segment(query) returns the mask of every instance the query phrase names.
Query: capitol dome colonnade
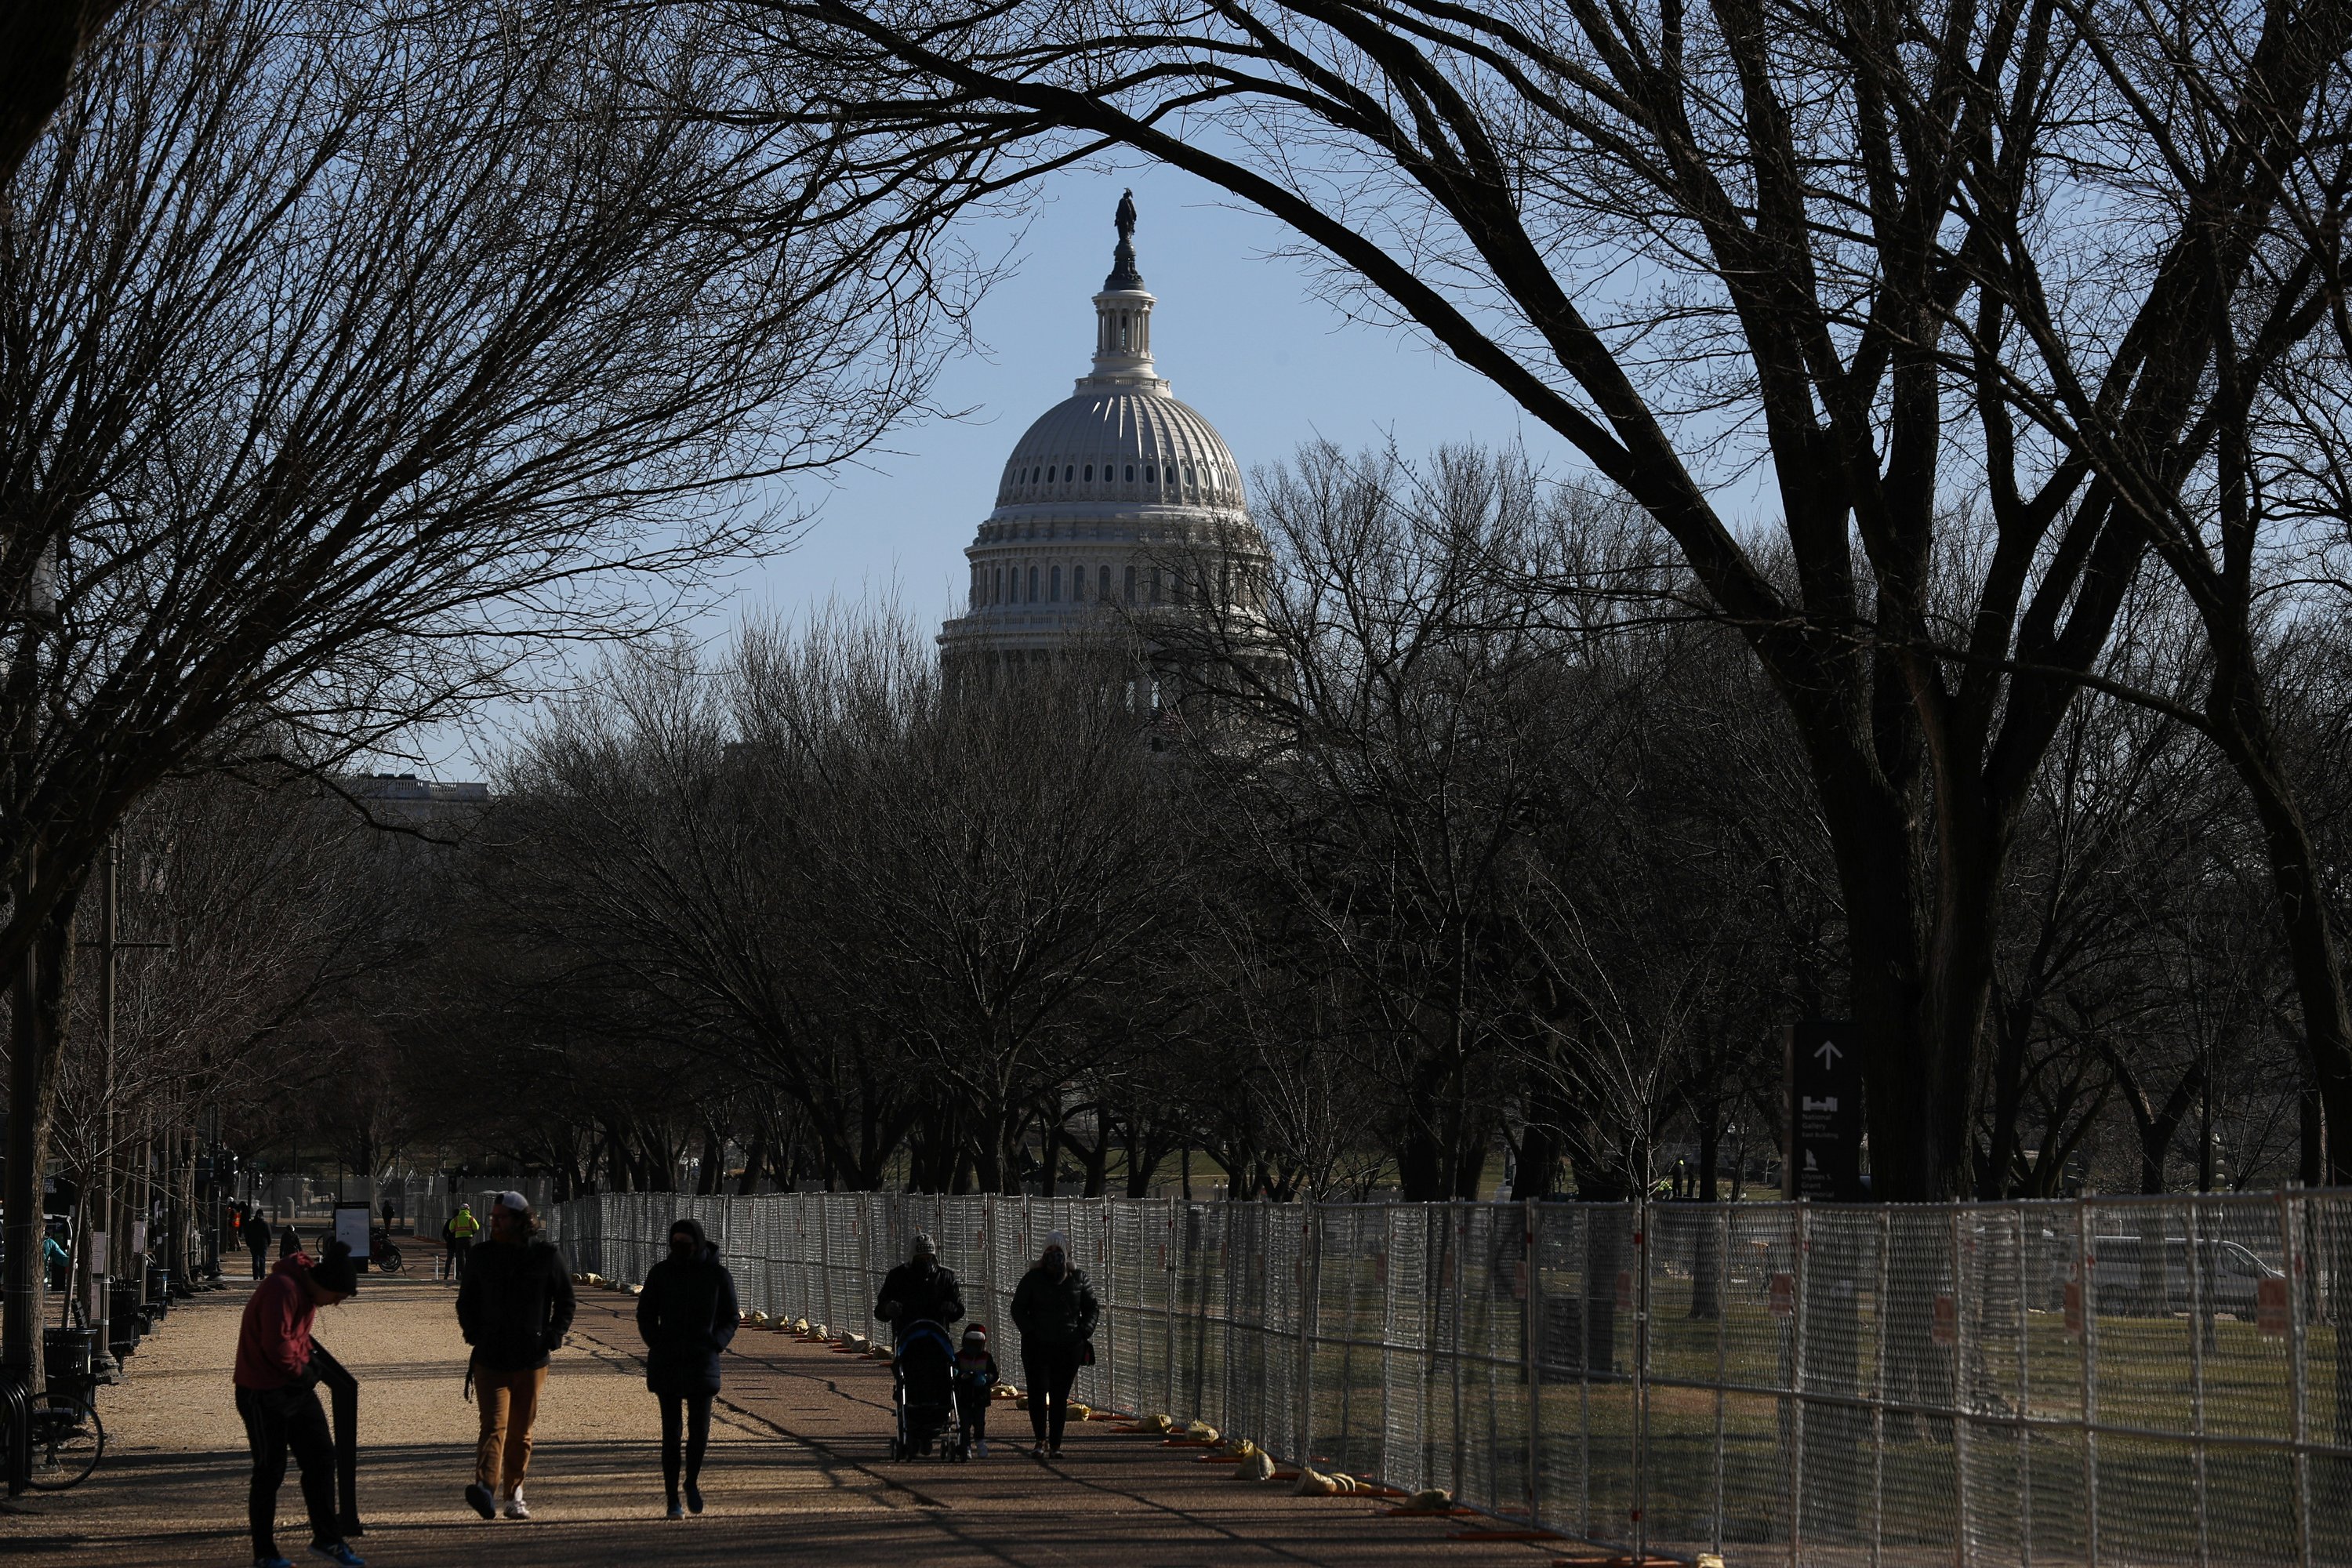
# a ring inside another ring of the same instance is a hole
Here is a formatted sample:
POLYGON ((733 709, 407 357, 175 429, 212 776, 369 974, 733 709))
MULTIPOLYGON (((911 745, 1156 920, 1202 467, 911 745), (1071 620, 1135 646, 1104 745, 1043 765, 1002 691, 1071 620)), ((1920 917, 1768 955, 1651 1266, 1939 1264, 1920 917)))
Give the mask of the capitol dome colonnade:
POLYGON ((939 638, 944 665, 1018 663, 1097 640, 1114 625, 1136 625, 1148 638, 1154 619, 1211 611, 1251 616, 1261 600, 1268 558, 1262 538, 1249 518, 1241 467, 1221 436, 1201 414, 1178 399, 1155 367, 1151 346, 1152 296, 1135 268, 1132 197, 1121 199, 1114 268, 1093 301, 1097 318, 1092 371, 1076 381, 1073 395, 1038 418, 1022 437, 1002 471, 993 508, 967 552, 969 575, 964 613, 945 622, 939 638))

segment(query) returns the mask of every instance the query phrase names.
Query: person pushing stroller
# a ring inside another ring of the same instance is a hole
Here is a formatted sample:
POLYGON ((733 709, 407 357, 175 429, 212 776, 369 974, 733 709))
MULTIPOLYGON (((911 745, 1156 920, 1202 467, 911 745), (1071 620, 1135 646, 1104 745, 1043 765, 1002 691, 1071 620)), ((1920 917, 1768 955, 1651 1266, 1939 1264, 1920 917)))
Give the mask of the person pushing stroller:
POLYGON ((965 1309, 956 1274, 939 1264, 936 1245, 928 1233, 919 1231, 912 1239, 908 1260, 889 1270, 877 1295, 875 1317, 890 1324, 894 1342, 903 1337, 912 1323, 929 1321, 948 1331, 964 1316, 965 1309))
POLYGON ((919 1232, 912 1238, 908 1261, 890 1269, 877 1295, 875 1315, 890 1325, 893 1342, 893 1404, 898 1424, 893 1458, 915 1458, 930 1451, 931 1442, 952 1420, 954 1346, 951 1327, 964 1317, 965 1308, 955 1274, 939 1264, 936 1245, 928 1233, 919 1232))

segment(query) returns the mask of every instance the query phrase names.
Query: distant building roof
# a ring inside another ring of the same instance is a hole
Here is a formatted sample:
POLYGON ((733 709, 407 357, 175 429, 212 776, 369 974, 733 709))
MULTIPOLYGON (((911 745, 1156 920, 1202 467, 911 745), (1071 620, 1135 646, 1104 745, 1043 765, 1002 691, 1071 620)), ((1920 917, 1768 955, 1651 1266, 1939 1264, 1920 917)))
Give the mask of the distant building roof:
POLYGON ((439 805, 469 804, 487 805, 490 799, 488 784, 480 782, 445 782, 421 779, 414 773, 373 773, 344 776, 338 783, 354 798, 369 801, 439 805))

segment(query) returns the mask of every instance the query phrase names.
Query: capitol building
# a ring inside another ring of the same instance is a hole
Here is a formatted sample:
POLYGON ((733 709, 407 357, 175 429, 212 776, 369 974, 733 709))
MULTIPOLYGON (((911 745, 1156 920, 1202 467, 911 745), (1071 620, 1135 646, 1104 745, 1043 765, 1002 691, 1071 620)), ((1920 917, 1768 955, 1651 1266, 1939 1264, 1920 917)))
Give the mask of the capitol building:
POLYGON ((1151 341, 1152 296, 1136 268, 1132 195, 1120 201, 1113 269, 1093 299, 1097 322, 1091 373, 1077 379, 1073 395, 1038 417, 1016 444, 1002 473, 994 505, 966 552, 971 574, 965 612, 946 621, 939 637, 943 668, 1009 664, 1046 658, 1128 625, 1146 636, 1171 616, 1254 613, 1268 560, 1262 538, 1249 518, 1240 466, 1218 431, 1198 412, 1178 399, 1155 368, 1151 341))

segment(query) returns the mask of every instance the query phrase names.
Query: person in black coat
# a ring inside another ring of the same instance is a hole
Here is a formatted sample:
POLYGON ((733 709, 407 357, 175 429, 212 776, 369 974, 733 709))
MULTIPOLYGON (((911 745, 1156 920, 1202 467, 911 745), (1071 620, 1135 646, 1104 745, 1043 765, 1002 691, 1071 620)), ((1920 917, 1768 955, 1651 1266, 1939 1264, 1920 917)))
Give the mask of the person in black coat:
POLYGON ((1039 1458, 1061 1457, 1068 1400, 1078 1367, 1091 1363, 1091 1339, 1099 1320, 1099 1308, 1084 1271, 1068 1263, 1066 1237, 1058 1230, 1048 1235, 1039 1262, 1023 1275, 1009 1307, 1022 1338, 1021 1355, 1035 1444, 1031 1453, 1039 1458))
POLYGON ((650 1269, 637 1300, 636 1322, 646 1347, 646 1384, 661 1404, 663 1470, 669 1518, 704 1510, 698 1478, 707 1448, 712 1399, 720 1388, 720 1354, 734 1337, 740 1315, 732 1279, 696 1220, 680 1217, 669 1230, 669 1255, 650 1269))
POLYGON ((575 1315, 576 1300, 568 1272, 557 1249, 543 1238, 526 1195, 513 1190, 498 1195, 491 1208, 491 1239, 470 1262, 457 1294, 457 1314, 465 1341, 472 1349, 468 1371, 479 1414, 475 1479, 465 1489, 466 1503, 486 1520, 501 1510, 511 1521, 531 1517, 522 1493, 532 1448, 532 1430, 553 1352, 561 1346, 575 1315))
POLYGON ((912 1322, 930 1321, 945 1331, 962 1319, 966 1310, 956 1274, 939 1264, 936 1245, 927 1233, 918 1232, 912 1239, 909 1259, 889 1270, 877 1295, 874 1316, 891 1324, 894 1341, 902 1338, 912 1322))

